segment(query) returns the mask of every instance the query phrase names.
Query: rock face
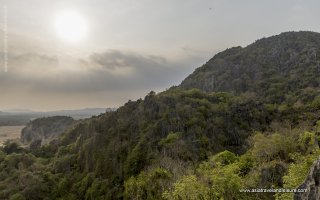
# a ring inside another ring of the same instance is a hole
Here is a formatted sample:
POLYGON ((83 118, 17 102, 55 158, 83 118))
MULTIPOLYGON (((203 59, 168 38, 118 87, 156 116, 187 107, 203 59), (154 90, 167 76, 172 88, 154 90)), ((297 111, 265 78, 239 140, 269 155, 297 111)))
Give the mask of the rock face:
POLYGON ((296 189, 305 189, 308 191, 300 193, 300 192, 295 193, 294 198, 294 200, 319 200, 320 198, 320 157, 312 166, 310 170, 310 172, 304 183, 303 183, 296 189))
POLYGON ((69 117, 61 116, 58 116, 54 117, 42 118, 36 119, 28 123, 26 127, 22 130, 21 137, 21 142, 25 144, 31 144, 35 143, 43 145, 49 142, 64 132, 68 129, 74 126, 76 121, 73 118, 69 117))

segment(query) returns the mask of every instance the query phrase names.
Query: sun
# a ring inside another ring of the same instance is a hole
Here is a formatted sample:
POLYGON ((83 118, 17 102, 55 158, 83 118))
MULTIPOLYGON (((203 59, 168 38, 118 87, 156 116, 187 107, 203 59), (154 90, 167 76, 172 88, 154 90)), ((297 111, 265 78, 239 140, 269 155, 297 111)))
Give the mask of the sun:
POLYGON ((78 13, 74 11, 64 11, 59 13, 58 13, 55 18, 55 27, 56 31, 60 38, 67 42, 71 42, 72 43, 81 41, 85 36, 87 32, 87 25, 86 21, 84 17, 78 13))

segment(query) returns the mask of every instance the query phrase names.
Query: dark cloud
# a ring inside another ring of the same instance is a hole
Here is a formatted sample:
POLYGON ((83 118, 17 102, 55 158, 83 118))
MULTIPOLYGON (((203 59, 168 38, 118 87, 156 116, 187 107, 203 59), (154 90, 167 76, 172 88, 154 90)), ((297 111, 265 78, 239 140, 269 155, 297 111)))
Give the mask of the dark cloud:
POLYGON ((103 91, 107 92, 121 90, 119 91, 134 90, 148 90, 166 87, 174 80, 177 75, 176 63, 168 63, 166 59, 159 56, 143 55, 131 52, 123 52, 115 50, 110 50, 103 53, 96 53, 91 55, 87 61, 80 61, 88 66, 86 71, 76 71, 60 72, 64 74, 58 74, 59 82, 47 80, 39 86, 37 83, 37 89, 45 88, 51 90, 56 90, 60 92, 75 92, 90 93, 98 91, 103 91))
POLYGON ((58 60, 57 56, 51 56, 43 54, 31 53, 23 53, 25 54, 14 55, 10 55, 10 58, 8 58, 14 62, 22 62, 29 63, 31 62, 32 64, 36 63, 43 64, 47 64, 54 65, 58 64, 58 60))
POLYGON ((64 67, 59 66, 59 60, 56 56, 52 56, 37 54, 26 54, 12 57, 10 63, 13 69, 6 74, 0 74, 0 83, 14 86, 18 86, 22 84, 30 87, 32 91, 42 92, 49 91, 56 93, 81 93, 85 94, 89 93, 134 90, 149 90, 168 87, 174 82, 179 82, 175 79, 183 72, 183 68, 179 67, 180 63, 168 62, 167 59, 160 56, 150 55, 144 55, 132 52, 124 52, 116 50, 109 50, 103 53, 94 53, 86 60, 82 59, 76 60, 68 66, 64 67))
POLYGON ((179 84, 186 75, 190 73, 199 60, 194 60, 172 61, 163 57, 155 55, 147 55, 134 52, 130 52, 115 50, 109 50, 101 53, 95 53, 85 58, 65 59, 64 57, 38 53, 31 53, 12 55, 9 56, 9 73, 4 73, 0 68, 0 93, 5 94, 0 103, 1 107, 6 107, 12 103, 11 107, 21 107, 21 105, 32 105, 29 107, 43 109, 55 107, 66 108, 74 106, 80 107, 87 106, 118 106, 130 99, 134 99, 142 97, 152 90, 157 91, 161 91, 173 85, 179 84))
POLYGON ((130 52, 123 52, 116 50, 110 50, 103 53, 95 53, 90 56, 90 60, 94 63, 95 63, 103 67, 108 69, 112 69, 126 67, 132 67, 137 69, 140 68, 148 68, 146 69, 161 67, 159 68, 166 67, 167 67, 167 62, 165 58, 159 56, 149 55, 141 55, 136 53, 130 52))

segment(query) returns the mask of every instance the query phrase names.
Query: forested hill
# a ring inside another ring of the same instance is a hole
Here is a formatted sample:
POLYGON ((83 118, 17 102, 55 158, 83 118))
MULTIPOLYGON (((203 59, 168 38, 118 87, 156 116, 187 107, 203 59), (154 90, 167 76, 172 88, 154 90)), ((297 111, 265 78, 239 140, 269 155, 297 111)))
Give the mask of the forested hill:
POLYGON ((238 94, 247 92, 262 97, 266 101, 272 103, 280 103, 285 101, 290 104, 300 102, 305 103, 313 99, 319 92, 318 88, 320 83, 320 34, 313 32, 288 32, 275 36, 261 39, 250 45, 244 48, 240 47, 231 48, 216 55, 200 68, 198 68, 182 82, 181 87, 186 88, 197 88, 207 92, 219 92, 223 91, 238 94))
POLYGON ((71 199, 101 200, 106 199, 165 199, 170 200, 253 199, 292 199, 293 193, 252 193, 240 192, 241 189, 262 188, 297 188, 307 176, 310 167, 319 155, 320 126, 319 115, 320 101, 319 72, 320 34, 309 32, 289 32, 268 38, 262 39, 244 48, 232 48, 218 54, 202 67, 199 68, 179 85, 158 94, 151 92, 143 99, 128 102, 113 112, 102 114, 77 124, 46 145, 23 149, 16 144, 8 143, 0 150, 0 199, 71 199))

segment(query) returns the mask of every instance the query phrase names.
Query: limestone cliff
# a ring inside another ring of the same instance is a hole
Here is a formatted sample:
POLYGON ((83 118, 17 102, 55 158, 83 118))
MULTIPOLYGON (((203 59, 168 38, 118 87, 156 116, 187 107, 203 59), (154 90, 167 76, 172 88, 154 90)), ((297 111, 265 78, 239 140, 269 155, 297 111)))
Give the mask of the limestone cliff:
POLYGON ((59 135, 68 129, 74 126, 76 121, 73 118, 69 117, 61 116, 58 116, 54 117, 42 118, 36 119, 28 123, 26 127, 22 130, 21 137, 21 142, 25 144, 30 144, 37 141, 37 143, 44 144, 50 142, 51 140, 59 135))
POLYGON ((319 200, 320 198, 320 184, 319 186, 320 180, 320 157, 312 166, 310 170, 310 172, 304 183, 303 183, 296 189, 306 189, 306 192, 299 192, 295 193, 294 198, 294 200, 319 200))

